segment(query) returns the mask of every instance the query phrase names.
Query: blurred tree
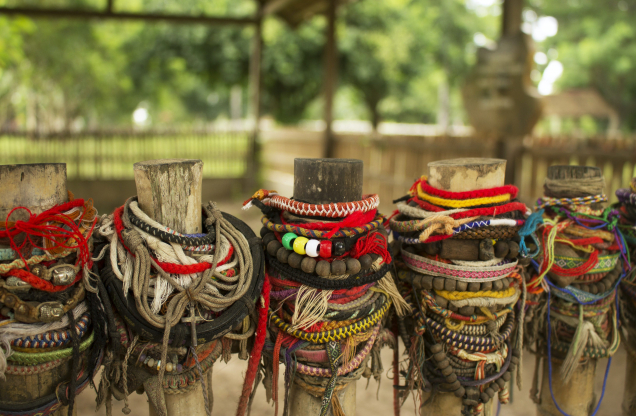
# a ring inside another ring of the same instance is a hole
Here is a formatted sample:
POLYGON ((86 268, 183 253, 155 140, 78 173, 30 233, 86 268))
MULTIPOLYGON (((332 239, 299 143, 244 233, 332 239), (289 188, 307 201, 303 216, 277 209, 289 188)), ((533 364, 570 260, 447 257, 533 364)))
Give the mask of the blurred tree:
POLYGON ((562 89, 577 87, 593 87, 598 89, 608 102, 616 108, 620 115, 623 126, 630 130, 636 129, 636 79, 633 75, 636 65, 636 28, 634 24, 636 17, 636 0, 627 0, 600 2, 592 0, 544 1, 530 1, 531 8, 539 15, 554 16, 558 22, 558 33, 545 41, 539 46, 546 51, 551 59, 558 59, 563 65, 563 75, 555 84, 562 89))

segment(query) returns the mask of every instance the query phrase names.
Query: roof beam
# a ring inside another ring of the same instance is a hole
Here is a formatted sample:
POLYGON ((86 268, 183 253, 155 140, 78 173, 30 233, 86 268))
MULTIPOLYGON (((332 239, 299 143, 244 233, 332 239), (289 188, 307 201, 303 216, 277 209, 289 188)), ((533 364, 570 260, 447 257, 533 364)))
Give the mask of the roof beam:
POLYGON ((262 9, 262 16, 266 15, 273 14, 286 7, 290 4, 296 0, 271 0, 265 4, 262 9))
POLYGON ((207 24, 226 25, 252 25, 256 23, 257 19, 253 18, 240 18, 218 17, 199 15, 183 15, 148 13, 134 13, 118 12, 102 11, 96 11, 76 9, 52 9, 46 8, 0 7, 0 15, 22 15, 34 18, 46 18, 95 19, 134 20, 159 22, 182 23, 207 24))

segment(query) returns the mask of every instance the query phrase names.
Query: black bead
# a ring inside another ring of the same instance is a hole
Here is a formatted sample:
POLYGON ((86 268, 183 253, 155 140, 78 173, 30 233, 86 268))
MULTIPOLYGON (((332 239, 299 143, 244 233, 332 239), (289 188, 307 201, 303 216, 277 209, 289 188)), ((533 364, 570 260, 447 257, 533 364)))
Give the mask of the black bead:
POLYGON ((332 244, 332 256, 337 257, 344 255, 346 251, 345 243, 342 241, 333 241, 332 244))

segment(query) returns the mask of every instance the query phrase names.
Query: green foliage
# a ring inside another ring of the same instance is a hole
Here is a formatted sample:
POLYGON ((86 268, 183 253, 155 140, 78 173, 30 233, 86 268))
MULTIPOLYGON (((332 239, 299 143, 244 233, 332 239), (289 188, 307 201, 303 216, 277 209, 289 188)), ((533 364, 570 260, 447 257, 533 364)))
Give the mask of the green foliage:
POLYGON ((594 0, 570 0, 566 1, 539 1, 530 2, 537 14, 554 16, 559 21, 559 30, 556 36, 547 40, 540 46, 546 50, 555 49, 558 53, 558 60, 562 62, 564 67, 563 75, 556 85, 561 89, 585 87, 596 88, 612 106, 618 110, 624 127, 630 130, 636 129, 636 79, 633 75, 636 65, 636 28, 634 24, 636 17, 636 0, 628 0, 599 2, 594 0))

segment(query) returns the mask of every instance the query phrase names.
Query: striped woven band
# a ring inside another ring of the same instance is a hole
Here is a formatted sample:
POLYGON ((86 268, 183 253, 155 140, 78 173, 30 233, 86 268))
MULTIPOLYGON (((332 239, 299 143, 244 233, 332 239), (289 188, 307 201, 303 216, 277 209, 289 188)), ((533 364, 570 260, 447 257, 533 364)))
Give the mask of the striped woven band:
POLYGON ((518 263, 516 260, 512 262, 504 260, 502 264, 488 267, 472 267, 448 264, 429 259, 406 251, 401 249, 402 258, 408 267, 412 270, 419 273, 450 278, 458 281, 473 282, 475 281, 484 282, 497 280, 506 277, 513 272, 518 263))

